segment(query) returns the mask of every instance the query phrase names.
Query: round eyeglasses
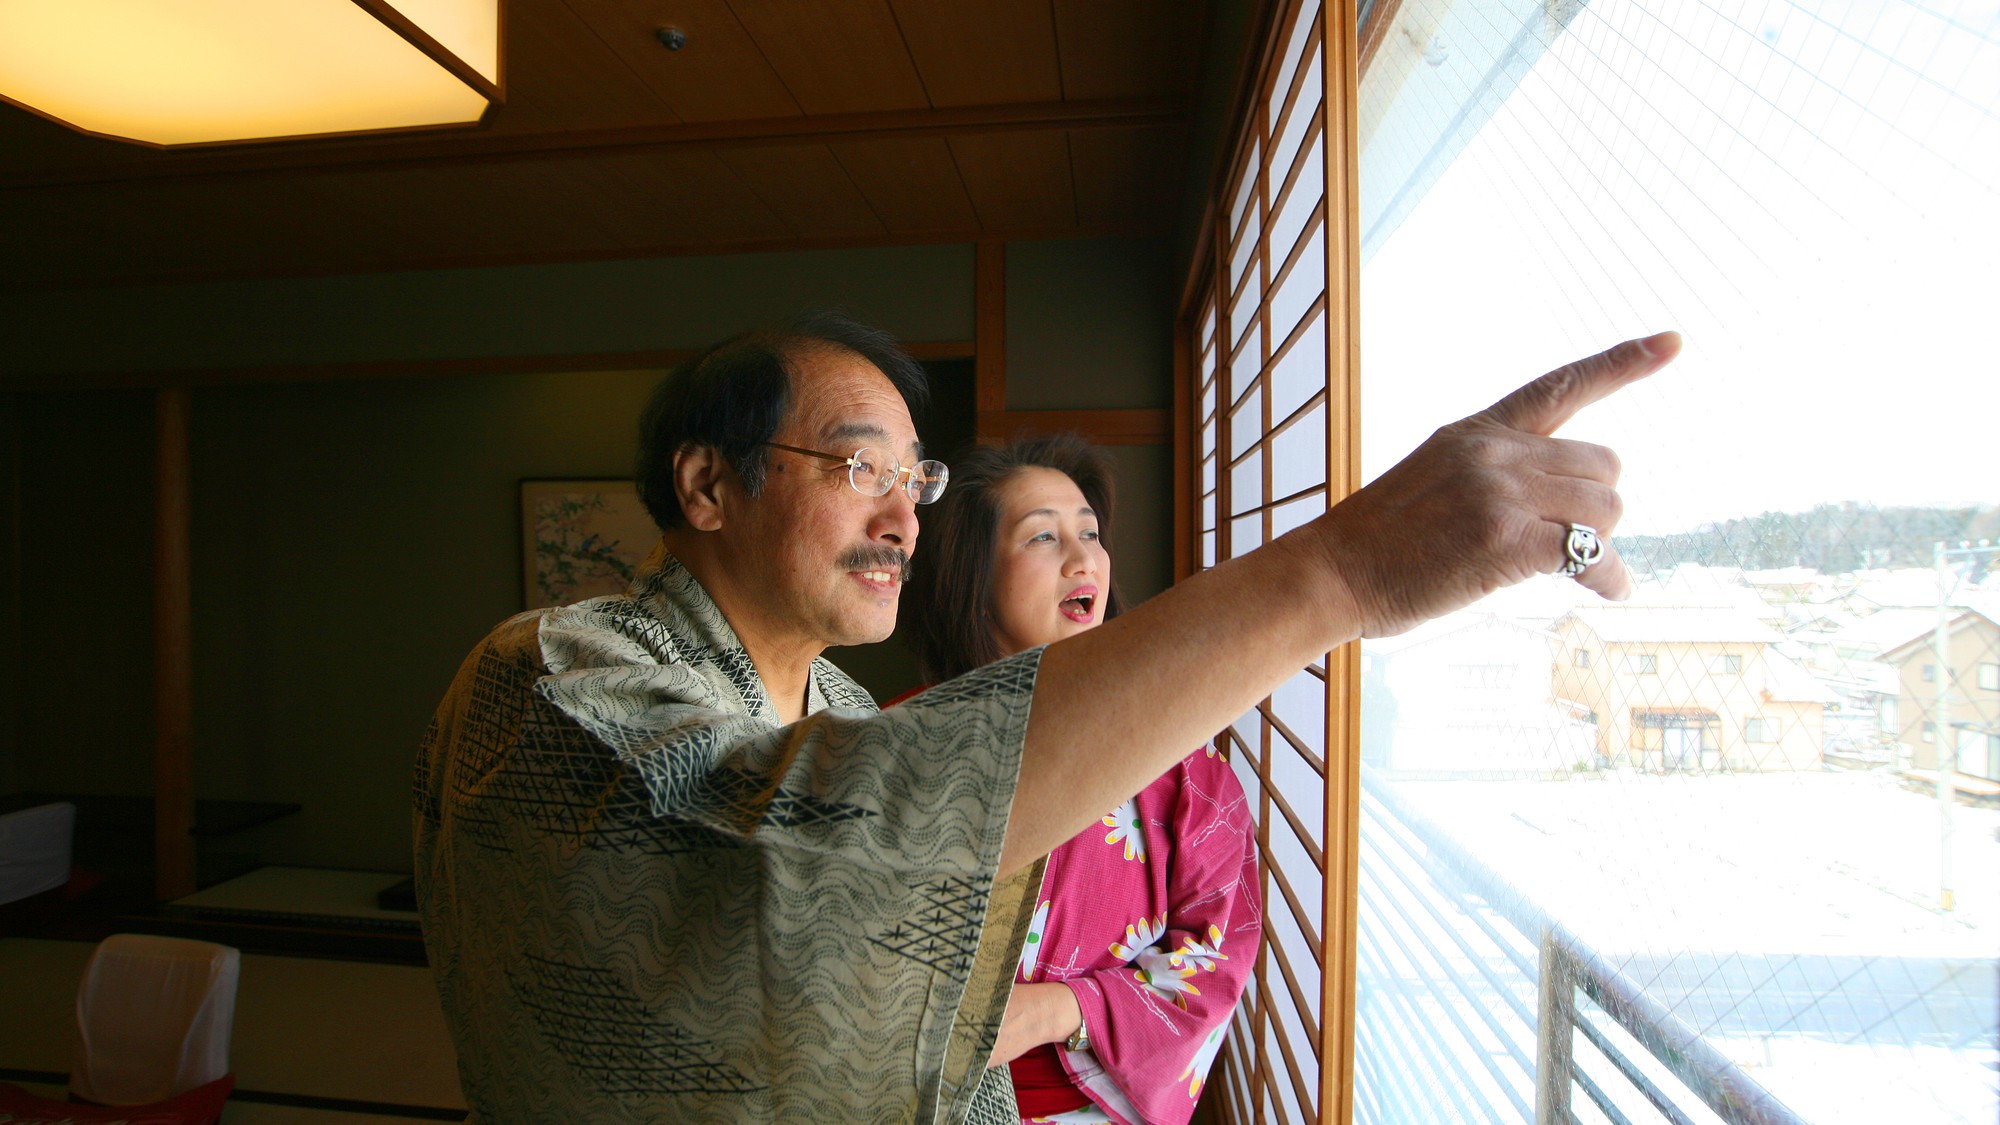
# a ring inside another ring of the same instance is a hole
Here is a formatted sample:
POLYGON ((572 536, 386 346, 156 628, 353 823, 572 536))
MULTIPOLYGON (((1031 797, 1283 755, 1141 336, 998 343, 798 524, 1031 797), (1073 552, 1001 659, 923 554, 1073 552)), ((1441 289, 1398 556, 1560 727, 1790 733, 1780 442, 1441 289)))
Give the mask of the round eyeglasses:
POLYGON ((764 442, 770 447, 842 463, 848 466, 848 482, 857 492, 870 497, 884 496, 900 485, 916 504, 929 504, 941 497, 949 478, 948 466, 938 460, 921 460, 912 467, 903 467, 886 451, 872 447, 861 447, 849 457, 772 442, 764 442))

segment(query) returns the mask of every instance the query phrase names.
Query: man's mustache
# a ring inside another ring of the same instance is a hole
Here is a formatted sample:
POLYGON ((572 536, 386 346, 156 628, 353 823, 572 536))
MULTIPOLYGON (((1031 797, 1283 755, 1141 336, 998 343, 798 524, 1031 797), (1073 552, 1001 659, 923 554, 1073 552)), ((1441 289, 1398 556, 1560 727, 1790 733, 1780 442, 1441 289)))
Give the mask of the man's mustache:
POLYGON ((841 569, 848 571, 867 570, 894 570, 898 575, 898 582, 906 585, 910 577, 910 565, 908 552, 898 548, 876 547, 861 547, 850 550, 839 559, 841 569))

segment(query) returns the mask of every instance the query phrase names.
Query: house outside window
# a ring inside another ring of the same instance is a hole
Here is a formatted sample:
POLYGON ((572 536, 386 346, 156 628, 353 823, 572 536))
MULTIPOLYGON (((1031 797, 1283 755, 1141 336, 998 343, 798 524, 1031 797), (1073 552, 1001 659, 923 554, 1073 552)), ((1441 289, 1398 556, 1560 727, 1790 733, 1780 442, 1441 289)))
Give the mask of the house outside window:
POLYGON ((1769 744, 1778 742, 1779 722, 1774 719, 1759 716, 1749 718, 1745 720, 1744 734, 1746 742, 1757 744, 1769 744))
POLYGON ((1722 654, 1715 657, 1711 662, 1710 671, 1717 674, 1734 675, 1742 674, 1743 658, 1740 654, 1722 654))
POLYGON ((1591 654, 1589 650, 1585 649, 1578 649, 1574 654, 1574 666, 1580 669, 1586 669, 1591 667, 1591 654))
POLYGON ((1935 731, 1935 724, 1930 721, 1924 721, 1921 726, 1921 737, 1923 742, 1928 743, 1934 743, 1936 738, 1935 731))
POLYGON ((1658 668, 1658 658, 1656 654, 1650 653, 1635 653, 1627 657, 1627 670, 1632 673, 1642 675, 1650 675, 1657 674, 1658 668))
POLYGON ((1981 663, 1978 668, 1977 681, 1980 689, 1990 691, 2000 691, 2000 663, 1981 663))
POLYGON ((1922 667, 1922 671, 1921 678, 1923 683, 1931 683, 1935 682, 1936 676, 1936 665, 1929 663, 1925 663, 1922 667))

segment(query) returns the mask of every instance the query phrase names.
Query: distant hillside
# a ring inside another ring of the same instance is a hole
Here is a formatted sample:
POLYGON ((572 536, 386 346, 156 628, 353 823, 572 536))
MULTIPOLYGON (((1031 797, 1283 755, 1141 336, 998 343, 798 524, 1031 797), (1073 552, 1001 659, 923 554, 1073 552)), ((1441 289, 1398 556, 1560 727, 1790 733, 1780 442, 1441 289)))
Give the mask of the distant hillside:
MULTIPOLYGON (((2000 538, 2000 505, 1954 508, 1884 507, 1849 503, 1820 505, 1805 513, 1773 512, 1706 525, 1681 534, 1617 536, 1613 541, 1636 573, 1664 571, 1685 562, 1759 570, 1803 565, 1830 574, 1869 568, 1927 567, 1933 564, 1933 543, 2000 538)), ((2000 560, 1988 559, 1986 570, 2000 572, 2000 560)))

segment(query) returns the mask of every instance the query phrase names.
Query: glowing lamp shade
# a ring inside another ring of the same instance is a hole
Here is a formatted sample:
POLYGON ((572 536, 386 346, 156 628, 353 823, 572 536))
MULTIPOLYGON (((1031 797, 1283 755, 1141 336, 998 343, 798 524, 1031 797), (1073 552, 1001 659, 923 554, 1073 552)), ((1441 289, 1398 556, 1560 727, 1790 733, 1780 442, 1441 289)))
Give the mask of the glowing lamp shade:
POLYGON ((499 0, 0 0, 0 97, 86 133, 165 146, 472 124, 501 99, 499 0))

